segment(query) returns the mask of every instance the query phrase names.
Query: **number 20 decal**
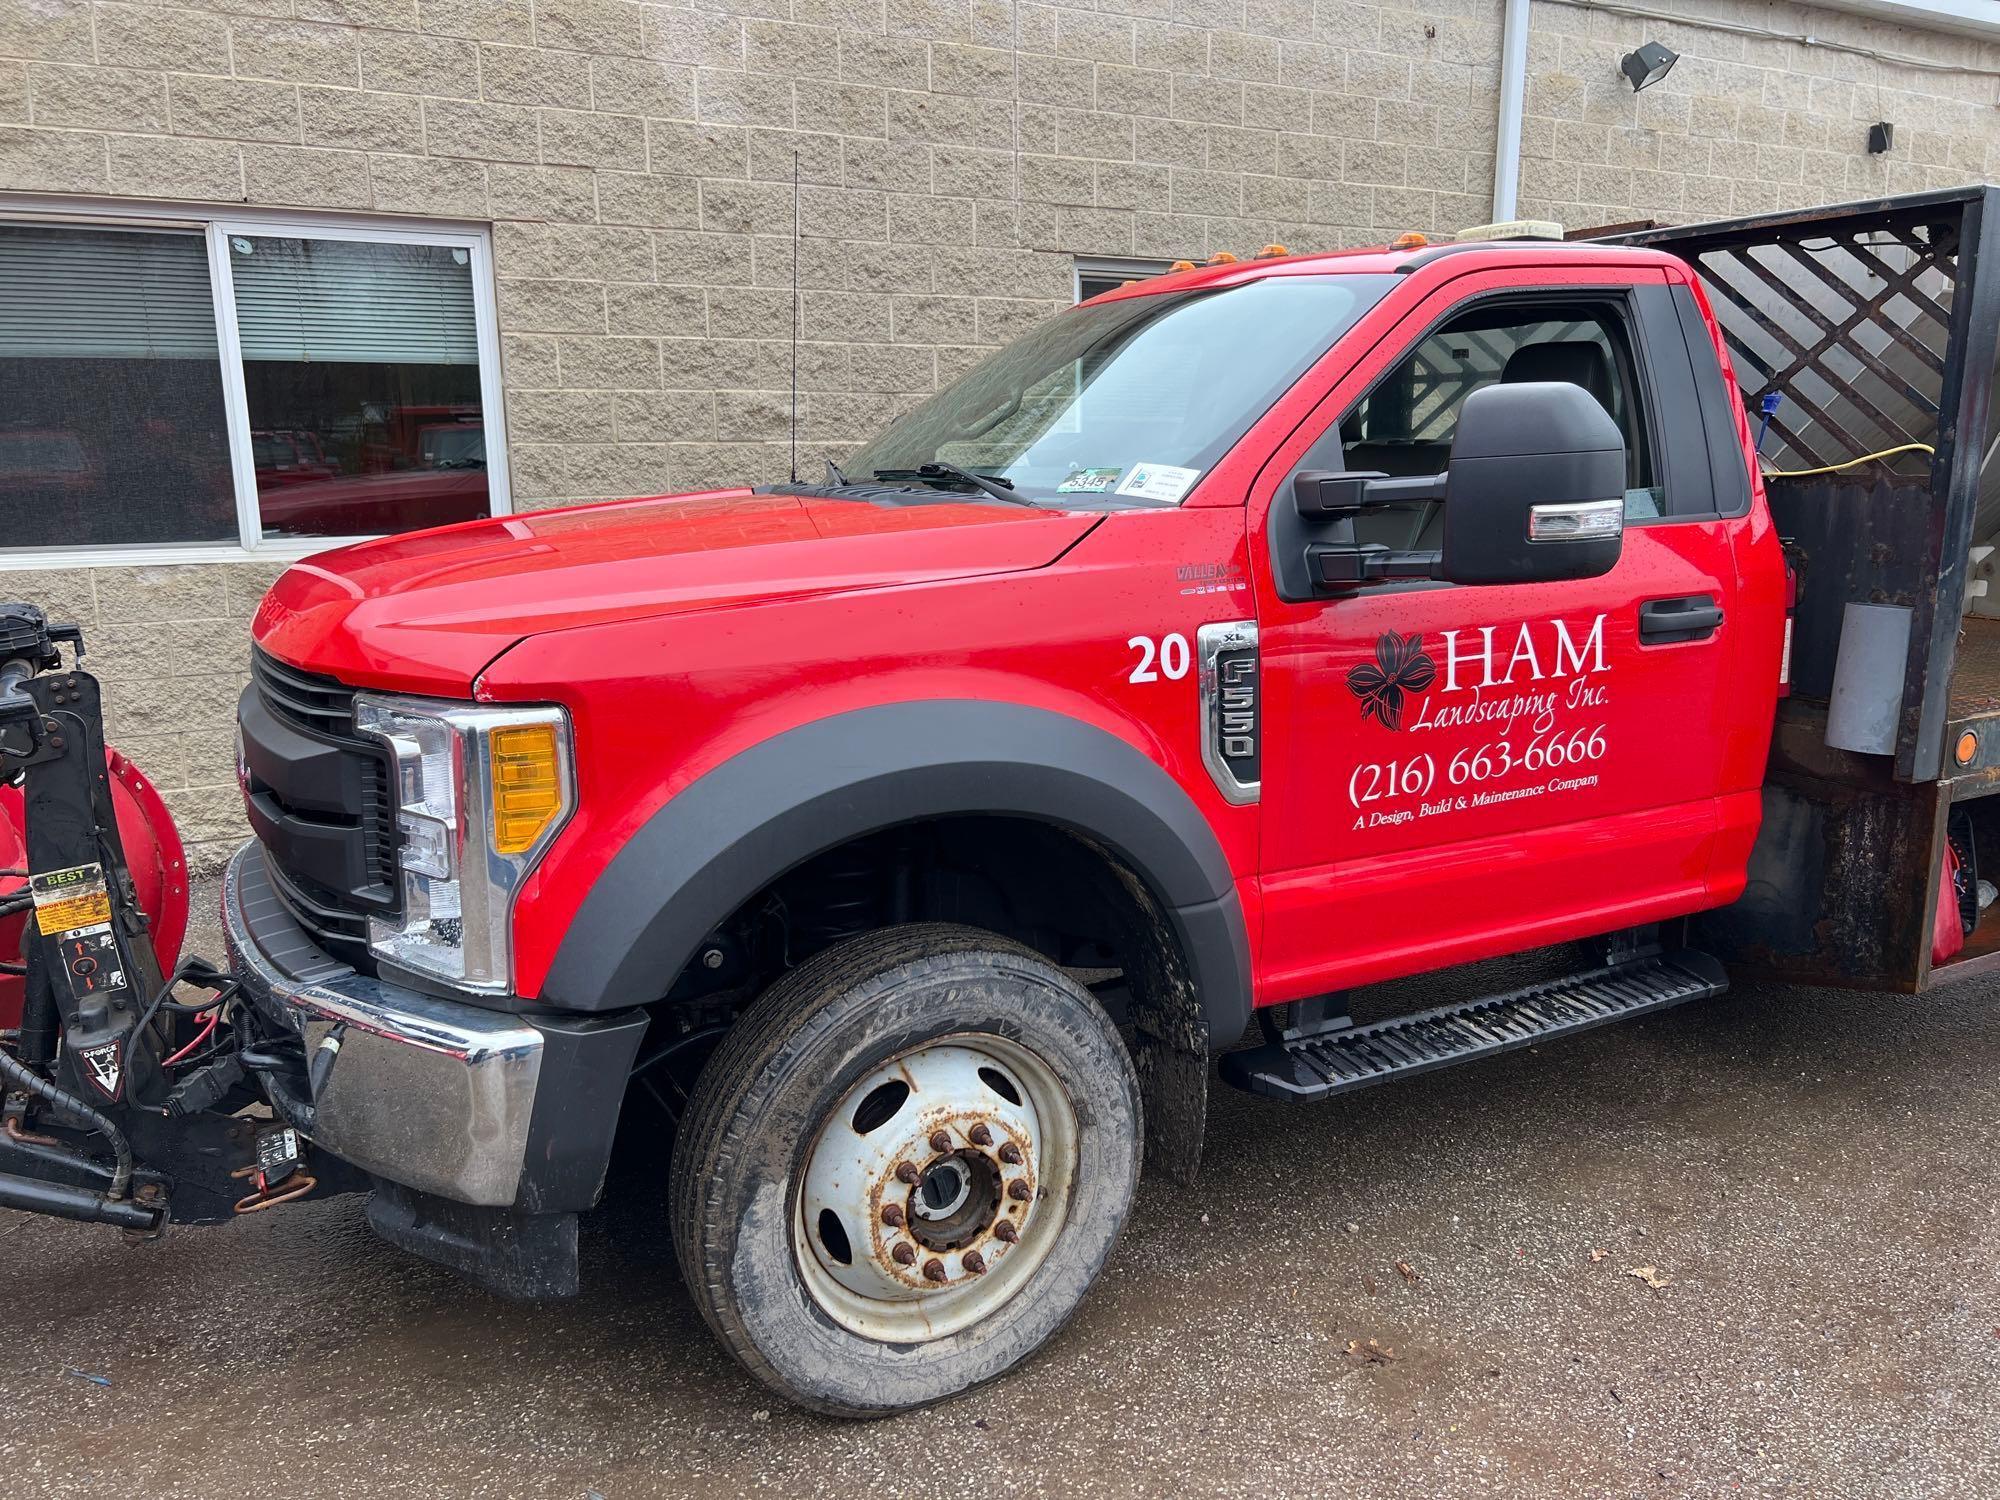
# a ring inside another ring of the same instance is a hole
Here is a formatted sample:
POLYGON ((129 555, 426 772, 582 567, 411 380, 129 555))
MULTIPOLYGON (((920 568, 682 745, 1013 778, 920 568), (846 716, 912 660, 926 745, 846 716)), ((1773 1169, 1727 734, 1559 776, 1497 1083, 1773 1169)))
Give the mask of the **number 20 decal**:
POLYGON ((1189 673, 1192 659, 1190 646, 1186 636, 1171 632, 1156 642, 1148 636, 1133 636, 1126 645, 1139 653, 1139 659, 1132 669, 1128 681, 1134 684, 1156 682, 1162 675, 1169 680, 1179 681, 1189 673))

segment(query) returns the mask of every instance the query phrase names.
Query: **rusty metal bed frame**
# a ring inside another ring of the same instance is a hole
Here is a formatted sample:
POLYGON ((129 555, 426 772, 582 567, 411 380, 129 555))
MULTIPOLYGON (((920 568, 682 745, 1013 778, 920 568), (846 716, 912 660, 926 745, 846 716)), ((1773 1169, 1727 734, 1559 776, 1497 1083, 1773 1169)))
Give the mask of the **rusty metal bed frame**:
MULTIPOLYGON (((1663 248, 1696 267, 1727 340, 1754 431, 1766 421, 1765 398, 1777 396, 1760 451, 1771 509, 1801 583, 1793 646, 1793 695, 1781 708, 1766 785, 1765 826, 1752 862, 1752 888, 1736 906, 1700 919, 1703 940, 1738 967, 1815 982, 1920 990, 1945 977, 2000 967, 2000 904, 1957 960, 1932 970, 1930 937, 1948 832, 1957 810, 2000 790, 2000 622, 1964 618, 1972 545, 2000 530, 2000 470, 1987 446, 2000 336, 2000 187, 1970 187, 1680 227, 1621 227, 1592 237, 1663 248), (1849 601, 1907 605, 1912 625, 1893 759, 1854 755, 1825 746, 1825 723, 1844 607, 1849 601), (1948 753, 1968 728, 1977 747, 1969 763, 1948 753), (1847 462, 1888 449, 1904 450, 1858 466, 1847 462), (1771 469, 1833 471, 1770 477, 1771 469)), ((1976 812, 2000 852, 2000 799, 1976 812)))

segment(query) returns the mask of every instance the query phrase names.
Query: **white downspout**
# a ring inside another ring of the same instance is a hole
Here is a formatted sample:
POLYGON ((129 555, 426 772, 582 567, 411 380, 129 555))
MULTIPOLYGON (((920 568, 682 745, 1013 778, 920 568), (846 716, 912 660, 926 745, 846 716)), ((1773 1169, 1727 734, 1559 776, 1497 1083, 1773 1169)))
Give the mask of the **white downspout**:
POLYGON ((1504 0, 1500 85, 1492 218, 1497 224, 1517 219, 1521 140, 1528 44, 1530 0, 1504 0))

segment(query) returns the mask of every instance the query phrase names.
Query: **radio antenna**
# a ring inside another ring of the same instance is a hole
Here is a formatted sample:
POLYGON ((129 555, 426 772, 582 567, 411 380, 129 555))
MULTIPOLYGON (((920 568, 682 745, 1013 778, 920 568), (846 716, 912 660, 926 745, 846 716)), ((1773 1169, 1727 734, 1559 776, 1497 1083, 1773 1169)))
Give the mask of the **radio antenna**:
POLYGON ((791 267, 791 377, 789 437, 790 455, 790 479, 795 486, 798 481, 797 447, 798 429, 798 373, 800 312, 798 270, 800 243, 800 152, 795 148, 793 183, 793 225, 791 267))

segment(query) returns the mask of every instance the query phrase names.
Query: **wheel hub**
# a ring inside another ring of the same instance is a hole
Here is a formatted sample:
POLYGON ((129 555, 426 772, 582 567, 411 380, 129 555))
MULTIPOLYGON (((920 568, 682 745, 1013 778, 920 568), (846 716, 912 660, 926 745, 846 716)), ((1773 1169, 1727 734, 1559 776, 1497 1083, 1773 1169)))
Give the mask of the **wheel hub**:
POLYGON ((855 1331, 884 1339, 931 1338, 983 1316, 1012 1293, 1043 1258, 1064 1214, 1075 1157, 1076 1122, 1066 1095, 1043 1063, 1012 1043, 984 1035, 943 1040, 895 1058, 858 1081, 829 1116, 807 1158, 795 1231, 800 1269, 808 1289, 824 1311, 855 1331))

